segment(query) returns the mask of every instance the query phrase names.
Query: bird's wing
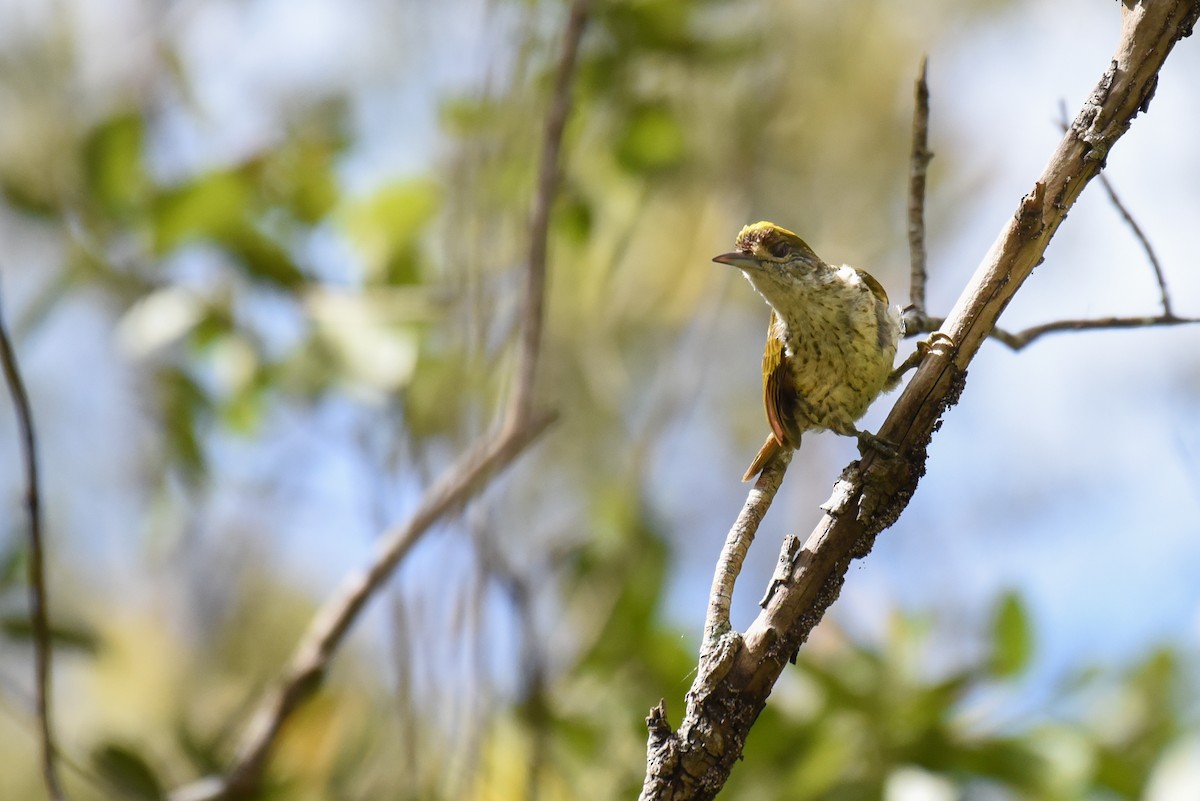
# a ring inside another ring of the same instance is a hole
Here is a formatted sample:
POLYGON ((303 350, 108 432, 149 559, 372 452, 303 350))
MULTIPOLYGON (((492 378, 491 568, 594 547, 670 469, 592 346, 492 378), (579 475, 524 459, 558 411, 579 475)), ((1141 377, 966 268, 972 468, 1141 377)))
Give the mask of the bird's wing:
POLYGON ((784 361, 784 343, 777 330, 778 318, 772 309, 763 360, 764 405, 768 422, 778 442, 792 448, 798 447, 800 435, 796 421, 796 411, 797 397, 790 371, 784 361))
POLYGON ((878 302, 882 303, 885 307, 889 304, 889 299, 885 289, 874 277, 865 271, 854 269, 858 276, 868 287, 878 302))

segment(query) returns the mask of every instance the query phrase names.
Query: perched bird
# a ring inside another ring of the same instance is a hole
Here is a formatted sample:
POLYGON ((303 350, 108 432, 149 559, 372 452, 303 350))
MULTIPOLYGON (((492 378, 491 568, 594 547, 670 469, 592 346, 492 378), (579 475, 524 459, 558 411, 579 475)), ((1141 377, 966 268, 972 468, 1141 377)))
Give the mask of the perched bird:
POLYGON ((714 257, 713 261, 738 268, 772 308, 762 366, 765 411, 772 431, 742 479, 752 480, 781 448, 798 449, 803 431, 827 429, 859 440, 860 446, 888 447, 872 434, 858 429, 855 425, 878 395, 898 384, 902 372, 892 368, 902 328, 899 308, 890 306, 885 290, 869 273, 845 265, 838 267, 825 263, 793 232, 766 221, 745 226, 737 237, 735 251, 714 257))

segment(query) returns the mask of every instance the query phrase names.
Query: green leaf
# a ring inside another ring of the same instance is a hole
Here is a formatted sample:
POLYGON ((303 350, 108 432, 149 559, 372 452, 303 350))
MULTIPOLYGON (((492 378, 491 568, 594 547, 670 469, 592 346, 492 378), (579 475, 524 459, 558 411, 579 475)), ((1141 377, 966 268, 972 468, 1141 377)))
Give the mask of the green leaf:
MULTIPOLYGON (((99 649, 100 640, 93 631, 82 626, 51 623, 49 633, 50 639, 55 648, 64 648, 94 655, 99 649)), ((20 641, 33 641, 32 625, 26 615, 0 616, 0 629, 7 638, 20 641)))
POLYGON ((1012 677, 1022 672, 1029 664, 1033 651, 1033 636, 1028 614, 1022 602, 1016 593, 1010 591, 1002 597, 994 614, 992 626, 992 643, 993 649, 990 667, 993 674, 1000 677, 1012 677))
POLYGON ((169 454, 182 469, 185 477, 192 484, 202 479, 206 471, 206 460, 197 430, 199 416, 204 415, 211 420, 213 404, 202 388, 181 369, 165 369, 158 374, 158 387, 169 454))
POLYGON ((395 183, 384 187, 369 197, 354 203, 341 215, 342 225, 365 263, 369 281, 373 283, 410 284, 419 282, 421 278, 419 240, 439 207, 439 188, 431 181, 423 179, 395 183))
POLYGON ((27 547, 23 532, 13 531, 6 535, 12 537, 12 541, 0 554, 0 590, 24 584, 28 570, 27 547))
POLYGON ((325 139, 305 138, 289 144, 274 155, 265 166, 264 179, 268 187, 272 187, 280 200, 297 220, 310 225, 316 224, 328 214, 338 200, 337 182, 334 173, 334 143, 325 139))
POLYGON ((556 230, 577 246, 581 245, 588 240, 592 228, 593 216, 593 209, 588 200, 579 193, 564 191, 560 198, 554 221, 556 230))
POLYGON ((256 211, 255 195, 248 174, 230 171, 212 173, 157 197, 152 210, 153 244, 156 253, 164 254, 184 245, 200 241, 207 241, 226 250, 237 259, 240 267, 251 277, 292 291, 306 283, 305 276, 283 249, 258 229, 254 222, 256 211))
POLYGON ((682 162, 685 154, 685 141, 682 128, 673 113, 663 105, 647 105, 633 111, 617 140, 616 151, 617 161, 628 171, 639 174, 664 172, 677 166, 682 162))
POLYGON ((236 173, 225 171, 211 173, 182 186, 162 194, 156 199, 152 214, 155 253, 164 254, 184 244, 200 239, 222 240, 241 229, 248 214, 251 194, 244 178, 236 173))
POLYGON ((237 258, 244 272, 251 277, 287 290, 297 290, 306 284, 305 275, 283 248, 247 224, 229 233, 221 242, 237 258))
POLYGON ((118 217, 130 214, 141 204, 146 187, 146 176, 142 160, 143 146, 143 126, 141 117, 134 113, 121 113, 107 120, 90 132, 83 146, 83 164, 87 189, 102 210, 110 215, 118 217))
POLYGON ((157 801, 165 798, 164 788, 155 771, 141 755, 127 746, 109 742, 99 746, 92 752, 91 761, 94 769, 106 782, 122 793, 122 797, 139 801, 157 801))
POLYGON ((23 176, 0 173, 0 193, 5 203, 25 214, 35 217, 50 219, 60 217, 60 210, 53 195, 47 188, 36 185, 23 176))

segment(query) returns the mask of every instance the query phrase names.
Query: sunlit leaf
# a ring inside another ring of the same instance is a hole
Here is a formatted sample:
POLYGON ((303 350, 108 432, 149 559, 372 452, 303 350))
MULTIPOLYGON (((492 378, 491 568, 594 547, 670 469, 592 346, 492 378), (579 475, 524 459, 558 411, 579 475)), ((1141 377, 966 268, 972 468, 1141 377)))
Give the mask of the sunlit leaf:
POLYGON ((256 212, 253 189, 247 176, 235 171, 219 171, 202 177, 162 195, 155 201, 152 210, 153 242, 156 253, 164 254, 184 244, 201 241, 209 242, 224 249, 236 258, 238 265, 251 277, 288 289, 297 289, 305 283, 305 276, 282 247, 272 241, 256 227, 254 216, 256 212))
POLYGON ((362 258, 369 280, 389 284, 408 284, 418 282, 421 277, 418 242, 439 207, 439 190, 433 182, 421 179, 397 183, 384 187, 367 198, 351 203, 341 216, 343 226, 351 242, 362 258))
POLYGON ((86 183, 91 195, 106 213, 115 217, 123 216, 134 210, 141 202, 146 188, 146 177, 142 159, 143 143, 143 120, 137 113, 125 112, 108 119, 90 132, 83 146, 83 160, 86 183))
POLYGON ((234 172, 223 171, 208 174, 161 195, 155 200, 152 217, 155 249, 161 255, 185 243, 199 239, 209 239, 219 242, 240 229, 250 212, 249 208, 251 193, 245 179, 234 172))
POLYGON ((1010 592, 1004 595, 998 603, 992 622, 992 655, 991 668, 994 674, 1003 677, 1012 677, 1023 671, 1030 662, 1034 648, 1032 628, 1024 604, 1015 593, 1010 592))

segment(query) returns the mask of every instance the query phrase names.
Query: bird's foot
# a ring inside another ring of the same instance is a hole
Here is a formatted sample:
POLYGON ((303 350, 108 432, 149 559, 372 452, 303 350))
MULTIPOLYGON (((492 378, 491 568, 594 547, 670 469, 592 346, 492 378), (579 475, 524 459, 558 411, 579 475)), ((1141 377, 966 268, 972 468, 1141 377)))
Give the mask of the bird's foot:
POLYGON ((859 454, 864 456, 872 450, 887 458, 895 458, 898 454, 897 447, 892 443, 870 432, 855 429, 852 433, 857 438, 859 454))
POLYGON ((932 333, 927 339, 921 340, 916 343, 916 349, 897 367, 890 374, 885 385, 885 389, 890 390, 897 386, 907 372, 916 368, 928 353, 939 343, 953 348, 953 340, 949 335, 939 330, 932 333))

